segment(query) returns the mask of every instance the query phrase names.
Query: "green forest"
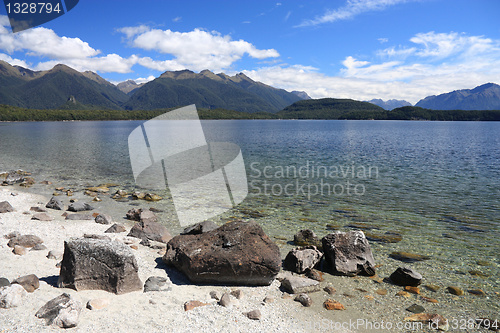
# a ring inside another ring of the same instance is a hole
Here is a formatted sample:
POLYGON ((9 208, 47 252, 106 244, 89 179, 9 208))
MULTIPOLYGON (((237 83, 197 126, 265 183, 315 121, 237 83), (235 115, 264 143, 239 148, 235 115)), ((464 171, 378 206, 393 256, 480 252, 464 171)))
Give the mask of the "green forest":
MULTIPOLYGON (((411 106, 403 107, 388 111, 369 103, 346 100, 323 101, 319 100, 311 100, 297 102, 275 114, 263 112, 251 113, 222 109, 198 109, 199 119, 328 119, 351 120, 420 120, 443 121, 500 121, 500 110, 479 110, 475 111, 457 110, 432 110, 411 106)), ((0 105, 0 121, 64 121, 87 120, 148 120, 174 109, 138 110, 127 111, 123 110, 95 110, 91 109, 85 110, 55 109, 29 109, 5 105, 0 105)))

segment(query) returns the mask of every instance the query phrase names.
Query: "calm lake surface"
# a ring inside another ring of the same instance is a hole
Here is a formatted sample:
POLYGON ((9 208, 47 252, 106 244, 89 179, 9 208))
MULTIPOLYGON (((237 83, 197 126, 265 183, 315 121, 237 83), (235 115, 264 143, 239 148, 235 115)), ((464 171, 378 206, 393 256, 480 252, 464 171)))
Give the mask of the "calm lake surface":
MULTIPOLYGON (((253 218, 285 249, 291 248, 290 241, 298 230, 308 228, 313 230, 321 237, 335 229, 348 230, 353 223, 375 236, 394 231, 403 237, 398 243, 371 242, 376 260, 392 269, 396 266, 389 255, 392 251, 406 251, 429 256, 430 260, 415 264, 430 278, 458 283, 492 292, 500 290, 500 262, 498 254, 500 247, 500 122, 329 121, 221 120, 201 122, 208 142, 233 142, 241 148, 246 170, 250 194, 239 206, 214 220, 225 221, 237 218, 253 218), (474 275, 468 271, 479 271, 483 276, 474 275)), ((37 181, 47 179, 55 184, 51 187, 36 185, 32 190, 50 195, 57 184, 80 191, 87 186, 105 183, 118 183, 122 189, 135 190, 127 143, 128 134, 143 121, 107 121, 102 122, 52 122, 0 123, 0 171, 20 169, 31 171, 37 181)), ((165 210, 164 221, 174 232, 180 229, 168 200, 170 194, 157 192, 168 199, 154 204, 165 210)), ((130 203, 123 203, 122 215, 130 203)))

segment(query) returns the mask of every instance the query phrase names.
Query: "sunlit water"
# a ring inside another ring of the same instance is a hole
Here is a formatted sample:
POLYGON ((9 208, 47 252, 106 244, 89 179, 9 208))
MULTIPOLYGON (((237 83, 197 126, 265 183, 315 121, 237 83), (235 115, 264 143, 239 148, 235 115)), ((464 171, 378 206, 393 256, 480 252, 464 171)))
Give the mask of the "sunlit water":
MULTIPOLYGON (((239 206, 213 219, 218 223, 237 218, 251 218, 259 222, 270 236, 286 251, 293 246, 289 243, 298 230, 308 228, 313 230, 321 237, 335 229, 349 230, 348 224, 364 222, 365 232, 380 235, 388 231, 402 234, 402 242, 388 244, 371 242, 376 261, 385 265, 388 273, 399 265, 388 255, 393 251, 405 251, 431 256, 430 260, 414 264, 431 282, 439 281, 482 289, 489 294, 500 291, 500 260, 498 255, 500 228, 500 122, 322 121, 228 120, 202 122, 206 138, 210 142, 232 142, 241 147, 249 186, 249 195, 239 206), (483 277, 470 274, 471 270, 481 271, 483 277)), ((142 121, 111 121, 106 122, 60 122, 0 123, 0 171, 22 169, 32 172, 36 180, 52 180, 54 187, 35 185, 31 190, 50 195, 57 185, 81 191, 85 186, 116 182, 121 189, 135 190, 127 143, 128 136, 142 121)), ((180 230, 168 191, 155 191, 167 199, 149 205, 164 210, 163 221, 174 233, 180 230)), ((109 196, 99 206, 122 216, 134 201, 115 203, 109 196)), ((498 307, 498 298, 479 300, 484 308, 498 307)))

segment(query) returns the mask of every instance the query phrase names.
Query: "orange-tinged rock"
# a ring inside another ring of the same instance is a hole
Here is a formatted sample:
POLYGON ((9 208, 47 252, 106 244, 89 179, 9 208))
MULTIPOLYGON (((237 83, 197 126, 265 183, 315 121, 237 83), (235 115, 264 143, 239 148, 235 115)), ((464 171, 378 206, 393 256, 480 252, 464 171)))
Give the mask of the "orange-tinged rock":
POLYGON ((418 287, 408 286, 404 287, 405 291, 415 294, 420 294, 420 291, 418 287))
POLYGON ((185 303, 184 304, 184 310, 187 311, 191 310, 197 307, 208 305, 208 303, 205 303, 200 301, 192 300, 193 301, 189 301, 185 303))
POLYGON ((324 303, 323 306, 328 310, 345 310, 345 307, 339 302, 335 301, 331 299, 327 299, 324 303))

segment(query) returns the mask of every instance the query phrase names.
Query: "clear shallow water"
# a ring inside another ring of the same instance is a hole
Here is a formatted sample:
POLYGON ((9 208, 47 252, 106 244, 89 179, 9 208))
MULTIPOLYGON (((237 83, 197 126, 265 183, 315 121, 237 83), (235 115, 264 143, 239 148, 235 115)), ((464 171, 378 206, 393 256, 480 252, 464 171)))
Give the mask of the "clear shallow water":
MULTIPOLYGON (((461 285, 465 288, 481 288, 490 294, 500 291, 500 262, 498 257, 500 228, 500 123, 476 122, 337 121, 316 121, 228 120, 224 121, 203 121, 203 127, 208 141, 233 142, 241 147, 251 194, 237 207, 215 219, 223 222, 235 218, 254 218, 285 250, 292 247, 288 242, 299 229, 311 228, 321 237, 335 228, 348 231, 347 224, 364 223, 375 230, 368 231, 379 235, 389 231, 401 233, 403 241, 392 244, 371 243, 376 260, 385 266, 389 275, 400 264, 387 256, 393 251, 407 251, 431 256, 431 260, 414 264, 430 281, 461 285), (469 274, 470 270, 478 270, 488 276, 480 277, 469 274), (478 266, 477 261, 487 261, 488 266, 478 266)), ((127 139, 131 131, 143 122, 137 121, 0 123, 0 170, 24 169, 32 172, 37 180, 49 179, 55 184, 82 190, 85 186, 116 182, 124 188, 133 189, 134 183, 128 154, 127 139)), ((164 200, 153 205, 166 211, 163 215, 166 224, 175 232, 180 230, 171 204, 164 200)), ((481 300, 485 308, 498 307, 498 298, 481 300)), ((123 216, 130 203, 119 203, 125 207, 116 208, 116 204, 109 199, 109 209, 121 210, 123 216)), ((49 193, 54 190, 36 186, 32 189, 49 193)), ((158 193, 167 198, 169 193, 158 193)))

